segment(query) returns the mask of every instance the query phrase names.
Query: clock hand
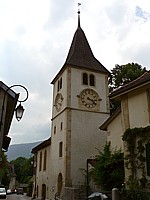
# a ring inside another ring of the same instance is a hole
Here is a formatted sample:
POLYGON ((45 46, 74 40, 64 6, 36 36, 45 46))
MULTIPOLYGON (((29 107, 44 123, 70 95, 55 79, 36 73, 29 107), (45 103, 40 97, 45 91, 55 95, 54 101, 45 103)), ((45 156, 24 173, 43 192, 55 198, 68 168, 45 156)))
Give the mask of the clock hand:
POLYGON ((86 99, 92 101, 96 106, 95 100, 94 100, 89 97, 86 97, 88 98, 86 99))

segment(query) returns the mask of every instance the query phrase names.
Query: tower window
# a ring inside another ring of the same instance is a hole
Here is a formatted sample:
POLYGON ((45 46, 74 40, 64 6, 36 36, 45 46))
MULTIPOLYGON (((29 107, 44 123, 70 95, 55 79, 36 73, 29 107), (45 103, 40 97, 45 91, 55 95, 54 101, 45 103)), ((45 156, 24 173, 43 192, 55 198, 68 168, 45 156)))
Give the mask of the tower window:
POLYGON ((43 170, 46 170, 46 166, 47 158, 47 151, 45 149, 44 153, 44 157, 43 170))
POLYGON ((57 87, 57 91, 59 91, 59 82, 58 80, 57 87))
POLYGON ((94 75, 91 74, 90 77, 90 86, 95 86, 95 79, 94 75))
POLYGON ((41 171, 42 167, 42 152, 40 152, 40 156, 39 165, 39 171, 41 171))
POLYGON ((60 128, 61 132, 63 128, 63 122, 61 122, 60 128))
POLYGON ((85 73, 83 73, 83 83, 84 85, 88 85, 88 75, 85 73))
POLYGON ((60 90, 62 87, 62 77, 60 80, 60 90))
POLYGON ((59 157, 62 157, 63 149, 63 143, 61 141, 59 144, 59 157))
POLYGON ((62 76, 59 81, 58 79, 57 88, 57 93, 62 87, 62 76))
POLYGON ((56 126, 54 126, 54 135, 56 132, 56 126))

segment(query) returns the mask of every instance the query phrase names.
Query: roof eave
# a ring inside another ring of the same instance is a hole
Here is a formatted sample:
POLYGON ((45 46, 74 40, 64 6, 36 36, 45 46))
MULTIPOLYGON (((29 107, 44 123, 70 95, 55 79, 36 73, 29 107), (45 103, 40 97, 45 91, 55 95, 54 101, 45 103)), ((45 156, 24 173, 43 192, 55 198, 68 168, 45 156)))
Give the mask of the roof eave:
POLYGON ((104 123, 99 127, 100 130, 107 131, 107 128, 110 123, 117 117, 115 116, 119 116, 117 115, 121 112, 121 108, 120 107, 118 108, 117 109, 104 123))
POLYGON ((39 144, 35 147, 32 149, 31 153, 35 154, 36 152, 44 148, 45 148, 51 144, 51 138, 48 139, 39 144))
POLYGON ((145 83, 134 86, 126 90, 120 91, 120 93, 118 88, 118 91, 115 91, 113 92, 109 95, 110 99, 115 99, 120 97, 121 96, 126 94, 135 90, 143 87, 149 84, 150 84, 150 81, 146 82, 145 83))

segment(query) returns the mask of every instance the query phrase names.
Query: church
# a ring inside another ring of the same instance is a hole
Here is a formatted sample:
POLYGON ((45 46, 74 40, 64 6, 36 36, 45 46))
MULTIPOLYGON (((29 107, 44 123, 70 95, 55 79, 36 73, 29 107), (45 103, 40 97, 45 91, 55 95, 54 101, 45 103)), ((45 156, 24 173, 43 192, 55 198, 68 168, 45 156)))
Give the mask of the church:
POLYGON ((108 80, 109 71, 95 58, 89 44, 85 34, 80 25, 80 11, 78 11, 78 20, 77 29, 74 34, 72 42, 65 62, 51 82, 53 88, 52 123, 50 137, 37 146, 32 149, 32 153, 34 154, 34 164, 33 187, 33 197, 40 199, 47 199, 51 200, 55 198, 68 200, 72 199, 83 199, 87 194, 87 168, 88 160, 93 158, 102 150, 107 138, 106 132, 99 129, 100 125, 106 121, 110 115, 109 101, 108 80))

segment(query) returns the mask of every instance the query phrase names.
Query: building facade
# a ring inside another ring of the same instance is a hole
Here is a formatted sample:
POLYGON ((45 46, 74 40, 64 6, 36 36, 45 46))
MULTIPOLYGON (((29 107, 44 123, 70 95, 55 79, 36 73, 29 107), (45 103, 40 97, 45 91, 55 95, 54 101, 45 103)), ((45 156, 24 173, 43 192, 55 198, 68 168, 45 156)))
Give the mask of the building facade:
POLYGON ((132 181, 138 183, 141 187, 145 189, 149 189, 150 175, 150 115, 150 71, 146 72, 140 77, 128 84, 121 87, 115 91, 110 95, 110 98, 117 99, 121 101, 121 106, 111 117, 106 120, 104 124, 101 125, 101 130, 107 131, 108 135, 108 139, 111 143, 111 148, 122 148, 125 158, 126 156, 125 163, 125 177, 126 183, 131 179, 132 181))
POLYGON ((1 152, 4 151, 2 150, 7 151, 10 143, 11 138, 9 137, 8 136, 8 135, 12 120, 19 96, 19 94, 17 94, 12 90, 5 84, 1 81, 0 82, 0 161, 1 159, 1 152))
MULTIPOLYGON (((107 136, 105 132, 99 130, 99 127, 109 116, 108 80, 109 72, 94 56, 84 33, 80 25, 80 13, 78 13, 78 26, 73 38, 66 61, 58 73, 52 81, 53 87, 52 123, 51 132, 51 142, 47 148, 49 148, 48 155, 48 174, 43 177, 47 182, 45 190, 47 194, 46 199, 53 199, 57 196, 61 199, 74 199, 79 197, 79 188, 84 188, 83 192, 85 196, 87 182, 85 174, 87 163, 87 159, 93 158, 94 156, 98 154, 98 150, 102 150, 103 147, 106 141, 107 136)), ((36 168, 36 187, 38 187, 38 191, 42 191, 42 184, 44 183, 37 166, 36 168)), ((40 157, 39 150, 34 149, 37 156, 37 162, 40 162, 40 157)), ((42 192, 38 197, 42 198, 42 192)), ((45 151, 44 147, 41 151, 45 151)))

